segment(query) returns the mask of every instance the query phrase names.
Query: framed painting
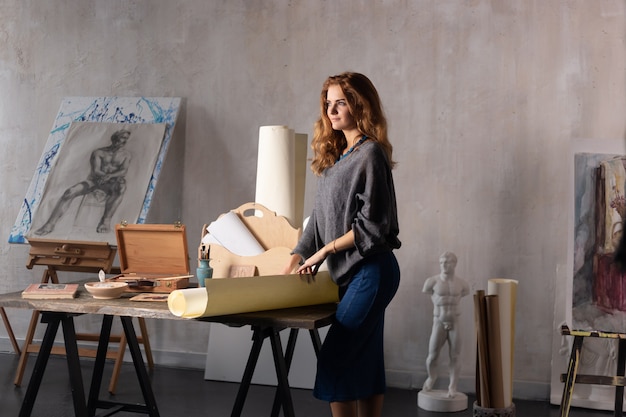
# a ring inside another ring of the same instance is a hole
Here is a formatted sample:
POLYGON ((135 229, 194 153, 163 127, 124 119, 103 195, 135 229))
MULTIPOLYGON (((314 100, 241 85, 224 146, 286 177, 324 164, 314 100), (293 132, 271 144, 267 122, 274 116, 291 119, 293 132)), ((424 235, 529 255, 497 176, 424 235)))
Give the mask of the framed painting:
POLYGON ((113 223, 124 221, 131 223, 144 223, 173 133, 181 102, 181 98, 70 97, 63 100, 9 238, 9 243, 26 243, 29 236, 61 240, 104 241, 116 245, 113 223))

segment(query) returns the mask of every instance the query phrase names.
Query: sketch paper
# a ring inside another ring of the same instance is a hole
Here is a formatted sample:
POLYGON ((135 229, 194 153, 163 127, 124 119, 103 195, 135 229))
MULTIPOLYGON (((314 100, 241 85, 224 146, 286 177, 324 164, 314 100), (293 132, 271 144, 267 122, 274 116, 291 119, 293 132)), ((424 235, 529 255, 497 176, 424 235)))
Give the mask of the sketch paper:
POLYGON ((50 172, 37 210, 33 216, 29 236, 59 240, 114 241, 114 225, 121 222, 136 223, 155 166, 165 130, 165 124, 138 124, 74 122, 70 126, 63 147, 50 172), (115 137, 127 137, 125 144, 120 146, 122 140, 115 137))
MULTIPOLYGON (((9 243, 26 243, 26 237, 32 226, 33 218, 39 207, 46 185, 48 177, 61 154, 72 122, 86 122, 140 124, 165 124, 165 132, 148 186, 143 192, 143 202, 135 223, 144 223, 150 206, 155 188, 173 133, 181 102, 180 98, 170 97, 69 97, 63 99, 60 107, 18 215, 9 237, 9 243)), ((99 234, 97 240, 115 244, 115 238, 112 234, 105 238, 99 234)), ((71 240, 88 240, 77 236, 73 235, 71 240)))

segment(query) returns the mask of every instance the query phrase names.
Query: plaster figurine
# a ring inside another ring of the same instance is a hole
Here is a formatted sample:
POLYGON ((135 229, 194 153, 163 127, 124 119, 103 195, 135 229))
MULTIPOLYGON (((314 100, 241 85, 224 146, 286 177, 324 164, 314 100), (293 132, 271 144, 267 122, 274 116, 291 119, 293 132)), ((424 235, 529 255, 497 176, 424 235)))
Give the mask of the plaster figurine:
POLYGON ((457 256, 451 252, 445 252, 440 257, 439 261, 441 270, 440 274, 426 279, 423 289, 424 293, 430 294, 434 306, 433 315, 433 324, 429 344, 429 351, 426 363, 428 377, 423 385, 423 391, 431 391, 438 377, 436 369, 436 363, 443 345, 448 341, 450 379, 448 388, 447 397, 451 398, 457 396, 457 385, 460 368, 459 357, 461 346, 460 332, 458 328, 458 317, 461 313, 459 309, 459 305, 461 298, 469 294, 469 286, 467 282, 455 275, 455 268, 457 264, 457 256))

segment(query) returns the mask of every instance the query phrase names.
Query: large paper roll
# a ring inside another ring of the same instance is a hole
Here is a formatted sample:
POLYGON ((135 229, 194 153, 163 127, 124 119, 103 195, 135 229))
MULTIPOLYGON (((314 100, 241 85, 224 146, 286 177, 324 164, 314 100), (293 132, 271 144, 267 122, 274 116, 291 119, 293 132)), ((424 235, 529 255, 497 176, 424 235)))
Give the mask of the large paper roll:
POLYGON ((286 308, 338 302, 338 288, 327 272, 318 272, 313 282, 309 283, 302 280, 299 275, 282 275, 236 278, 212 279, 205 281, 205 288, 195 288, 172 291, 168 297, 168 306, 172 314, 179 317, 190 318, 196 318, 286 308))
POLYGON ((231 252, 240 256, 255 256, 263 253, 265 250, 241 220, 237 214, 231 211, 221 216, 215 221, 209 224, 207 228, 211 236, 215 239, 223 246, 231 252))
POLYGON ((286 126, 261 126, 259 132, 258 155, 255 202, 259 203, 280 215, 286 217, 294 227, 302 223, 302 209, 304 197, 305 175, 302 171, 302 167, 306 165, 306 156, 307 136, 303 134, 297 134, 286 126))
POLYGON ((513 380, 514 352, 516 296, 518 281, 510 279, 495 278, 497 279, 489 279, 487 291, 488 295, 498 295, 499 305, 498 311, 500 322, 502 374, 502 384, 505 403, 503 407, 509 407, 512 402, 513 380))

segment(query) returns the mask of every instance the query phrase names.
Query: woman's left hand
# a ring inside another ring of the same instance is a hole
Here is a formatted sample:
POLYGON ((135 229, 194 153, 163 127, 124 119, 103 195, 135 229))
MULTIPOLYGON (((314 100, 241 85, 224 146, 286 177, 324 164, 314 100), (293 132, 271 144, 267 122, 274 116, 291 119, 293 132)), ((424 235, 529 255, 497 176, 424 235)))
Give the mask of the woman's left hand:
POLYGON ((307 259, 305 261, 297 270, 296 272, 301 275, 306 274, 312 277, 316 274, 319 267, 325 259, 327 255, 325 248, 318 251, 313 255, 307 259))

